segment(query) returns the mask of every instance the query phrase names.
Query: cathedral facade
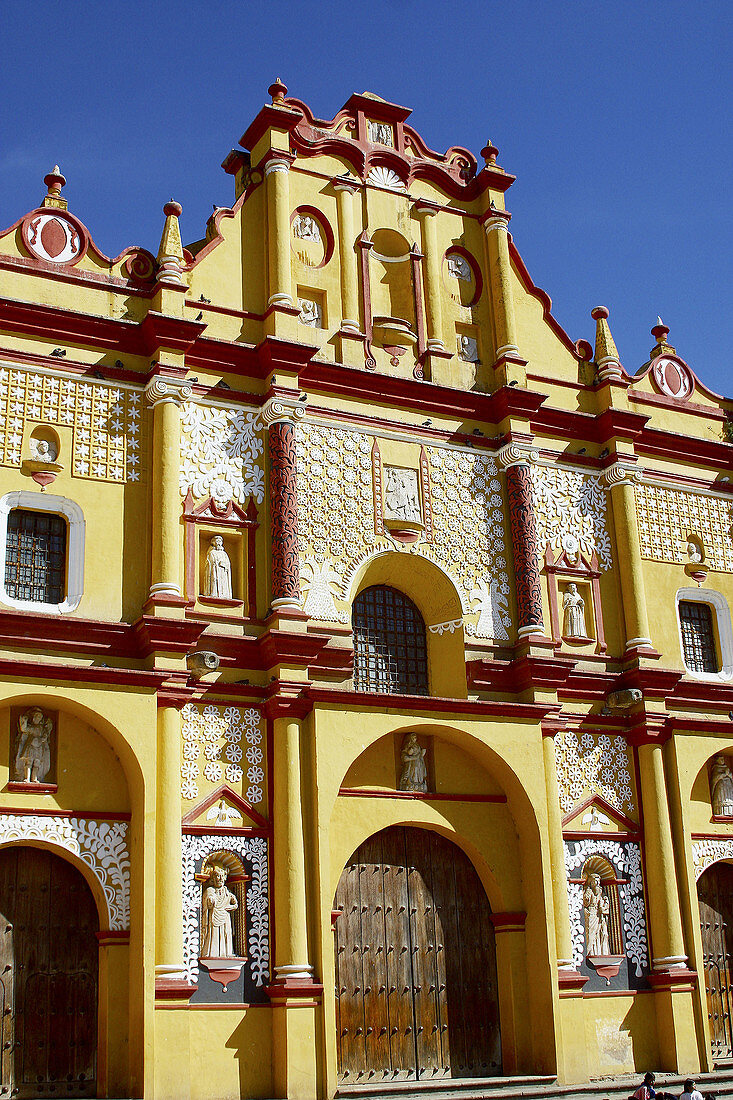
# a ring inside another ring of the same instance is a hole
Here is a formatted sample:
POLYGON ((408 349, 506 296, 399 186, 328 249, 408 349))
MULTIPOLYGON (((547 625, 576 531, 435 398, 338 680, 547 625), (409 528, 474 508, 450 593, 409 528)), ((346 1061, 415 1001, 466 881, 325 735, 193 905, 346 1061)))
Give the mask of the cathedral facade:
POLYGON ((650 1068, 693 1074, 732 1056, 729 922, 733 928, 733 568, 732 403, 711 392, 677 352, 661 319, 647 361, 621 365, 605 307, 592 308, 587 340, 568 337, 525 267, 512 235, 505 197, 513 181, 492 146, 435 153, 408 123, 408 109, 355 93, 333 119, 320 119, 279 82, 222 167, 233 177, 233 206, 214 209, 200 240, 182 244, 177 202, 165 204, 158 255, 133 245, 111 259, 96 244, 54 167, 39 205, 0 233, 0 877, 3 1094, 197 1099, 209 1096, 309 1100, 388 1093, 393 1083, 525 1077, 551 1085, 650 1068))

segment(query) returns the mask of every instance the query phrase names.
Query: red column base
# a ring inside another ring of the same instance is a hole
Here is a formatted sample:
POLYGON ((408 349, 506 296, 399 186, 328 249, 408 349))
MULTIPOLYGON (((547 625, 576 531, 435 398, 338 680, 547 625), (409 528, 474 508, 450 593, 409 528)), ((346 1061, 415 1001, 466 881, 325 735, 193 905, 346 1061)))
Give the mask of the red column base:
POLYGON ((172 1000, 189 1001, 198 988, 197 984, 191 984, 181 980, 175 980, 164 978, 156 978, 155 983, 155 1000, 172 1000))
POLYGON ((296 1000, 302 1003, 319 1004, 323 993, 323 985, 307 979, 299 978, 287 978, 281 981, 277 981, 266 988, 265 992, 273 1004, 279 1004, 291 1000, 296 1000))

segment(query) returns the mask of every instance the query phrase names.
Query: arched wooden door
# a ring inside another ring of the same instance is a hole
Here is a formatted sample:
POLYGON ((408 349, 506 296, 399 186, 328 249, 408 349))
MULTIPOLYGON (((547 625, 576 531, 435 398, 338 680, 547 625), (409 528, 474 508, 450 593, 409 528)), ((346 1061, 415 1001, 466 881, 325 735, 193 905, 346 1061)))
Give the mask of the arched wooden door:
POLYGON ((733 1055, 733 865, 721 862, 713 865, 702 873, 697 884, 702 936, 704 973, 713 1060, 730 1059, 733 1055))
POLYGON ((408 827, 391 827, 372 836, 353 854, 341 876, 334 901, 338 1070, 340 1084, 489 1076, 502 1073, 494 933, 488 901, 474 867, 460 848, 432 831, 408 827))
POLYGON ((99 927, 96 905, 85 879, 68 861, 47 851, 21 846, 0 849, 0 971, 2 1074, 0 1097, 92 1097, 96 1096, 98 946, 95 934, 99 927))

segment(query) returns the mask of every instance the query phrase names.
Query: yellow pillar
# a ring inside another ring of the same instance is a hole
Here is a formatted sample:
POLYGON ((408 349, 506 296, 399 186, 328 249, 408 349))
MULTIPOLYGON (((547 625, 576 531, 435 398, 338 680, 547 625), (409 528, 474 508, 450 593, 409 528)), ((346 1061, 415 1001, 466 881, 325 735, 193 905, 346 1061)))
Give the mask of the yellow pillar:
POLYGON ((156 920, 155 965, 156 982, 184 982, 183 955, 182 855, 180 811, 180 715, 175 707, 161 707, 158 711, 156 830, 156 920))
POLYGON ((492 304, 495 324, 496 358, 505 355, 518 355, 519 351, 511 279, 511 266, 508 242, 507 217, 497 214, 488 218, 484 225, 486 235, 492 304))
POLYGON ((266 163, 264 169, 266 185, 268 229, 268 257, 269 291, 268 306, 278 304, 292 307, 290 252, 290 227, 289 160, 284 157, 275 156, 266 163))
POLYGON ((639 472, 618 462, 604 472, 604 478, 610 491, 616 537, 616 548, 623 601, 626 632, 626 650, 651 645, 645 593, 642 562, 636 515, 635 498, 632 478, 637 477, 639 472))
POLYGON ((548 833, 557 961, 558 971, 574 971, 568 892, 567 874, 565 865, 562 823, 556 767, 556 760, 554 736, 543 736, 543 746, 548 818, 548 833))
POLYGON ((641 744, 638 751, 644 824, 644 837, 646 854, 647 893, 649 898, 649 918, 654 956, 652 968, 656 971, 667 971, 685 967, 687 960, 685 953, 671 830, 671 823, 664 770, 663 749, 658 742, 641 744))
POLYGON ((440 273, 440 258, 438 252, 436 221, 437 209, 431 206, 419 204, 416 211, 421 220, 421 237, 424 260, 426 325, 427 331, 427 351, 445 351, 445 346, 443 335, 440 273))
POLYGON ((339 252, 342 312, 341 328, 353 332, 360 332, 358 290, 357 261, 355 249, 353 206, 353 195, 357 185, 355 181, 347 178, 336 178, 332 183, 337 196, 337 209, 339 236, 339 252))
POLYGON ((275 969, 277 981, 297 980, 308 981, 312 979, 313 968, 308 962, 304 842, 301 797, 300 754, 300 722, 296 717, 275 719, 274 737, 275 755, 274 784, 274 807, 273 819, 275 859, 274 878, 276 925, 276 952, 275 969))
POLYGON ((191 386, 175 384, 156 376, 148 384, 145 391, 148 402, 153 408, 153 438, 152 533, 152 572, 150 596, 181 597, 181 502, 179 485, 180 463, 180 406, 191 394, 191 386))

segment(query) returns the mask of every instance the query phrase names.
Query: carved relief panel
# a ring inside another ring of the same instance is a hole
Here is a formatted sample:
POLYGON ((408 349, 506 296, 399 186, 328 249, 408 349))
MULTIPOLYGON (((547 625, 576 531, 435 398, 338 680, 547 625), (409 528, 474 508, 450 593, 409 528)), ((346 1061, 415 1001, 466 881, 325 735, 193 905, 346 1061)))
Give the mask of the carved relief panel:
POLYGON ((35 706, 27 708, 12 708, 10 714, 11 729, 10 748, 10 773, 9 789, 22 790, 56 790, 58 712, 35 706))

